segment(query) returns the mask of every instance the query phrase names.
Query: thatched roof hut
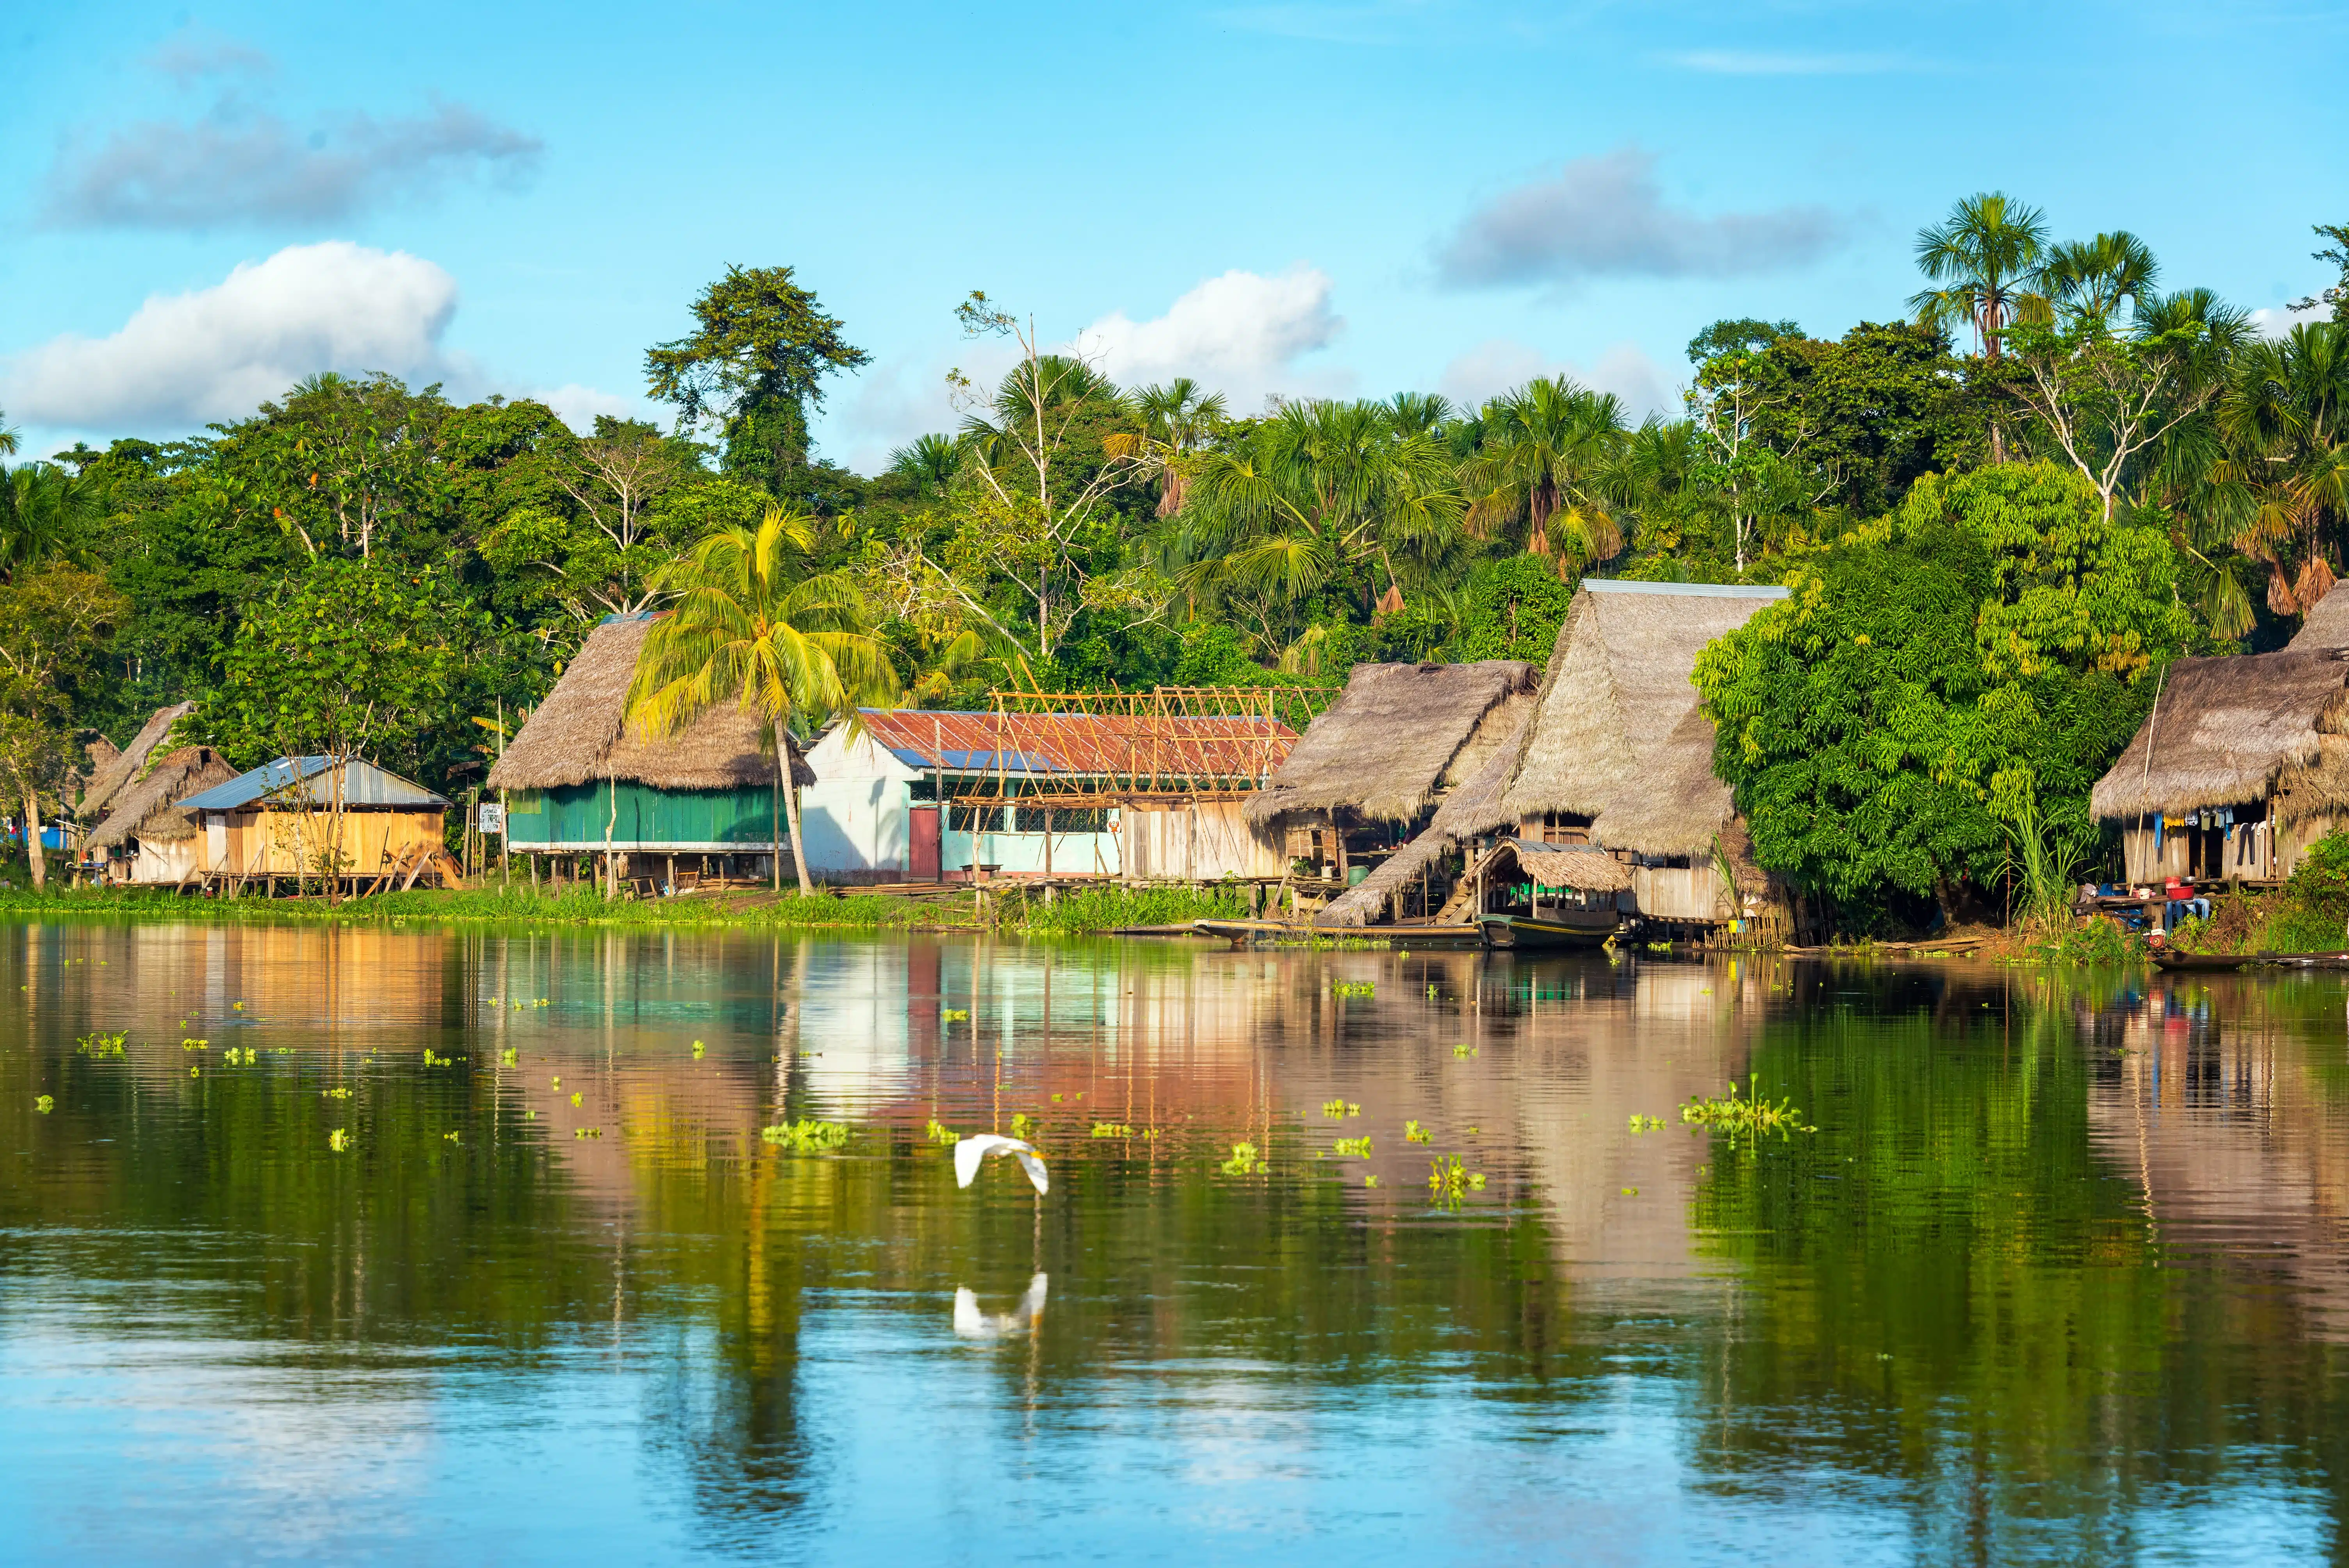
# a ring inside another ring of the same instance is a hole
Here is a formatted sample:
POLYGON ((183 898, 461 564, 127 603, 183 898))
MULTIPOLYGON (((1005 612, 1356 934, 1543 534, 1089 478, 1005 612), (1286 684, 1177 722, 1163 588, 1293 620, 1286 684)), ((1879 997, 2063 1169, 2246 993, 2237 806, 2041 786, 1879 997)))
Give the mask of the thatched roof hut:
POLYGON ((1661 856, 1703 852, 1731 813, 1730 791, 1712 776, 1713 727, 1691 679, 1701 650, 1786 593, 1785 588, 1588 580, 1577 594, 1561 630, 1507 784, 1483 820, 1464 825, 1476 832, 1553 812, 1589 817, 1593 840, 1612 848, 1661 856))
POLYGON ((2307 651, 2349 647, 2349 581, 2336 583, 2305 616, 2302 627, 2290 643, 2286 651, 2307 651))
POLYGON ((157 748, 166 740, 174 727, 192 711, 192 702, 183 702, 158 709, 141 727, 128 748, 115 752, 109 747, 102 761, 97 747, 90 750, 95 769, 78 803, 78 811, 85 820, 110 810, 116 795, 140 775, 157 748))
MULTIPOLYGON (((626 698, 652 616, 608 619, 594 629, 556 685, 506 749, 488 776, 491 789, 548 789, 615 779, 667 790, 709 790, 771 787, 775 769, 760 739, 760 718, 730 702, 710 709, 676 736, 654 740, 626 727, 626 698)), ((812 784, 816 777, 793 743, 790 745, 795 783, 812 784)))
POLYGON ((2258 655, 2178 659, 2162 678, 2152 711, 2115 766, 2092 789, 2091 807, 2098 819, 2126 822, 2158 815, 2263 801, 2283 788, 2277 813, 2288 820, 2349 807, 2349 665, 2342 650, 2288 650, 2258 655))
POLYGON ((1295 813, 1350 810, 1367 818, 1406 823, 1423 814, 1445 785, 1460 783, 1501 742, 1482 738, 1489 720, 1503 727, 1512 721, 1508 700, 1532 691, 1534 669, 1523 662, 1495 660, 1461 665, 1378 665, 1355 666, 1339 700, 1314 720, 1265 789, 1250 796, 1246 819, 1257 827, 1295 813))
POLYGON ((132 839, 155 842, 177 842, 193 838, 200 830, 195 814, 178 809, 181 801, 237 778, 239 772, 209 746, 181 747, 160 758, 141 777, 115 793, 111 810, 86 841, 90 849, 112 849, 127 845, 132 839))
POLYGON ((1317 924, 1362 927, 1382 918, 1390 900, 1443 856, 1500 822, 1499 801, 1515 765, 1517 746, 1535 708, 1532 696, 1515 693, 1495 706, 1455 758, 1452 769, 1467 777, 1444 797, 1427 828, 1375 868, 1362 882, 1326 906, 1315 916, 1317 924))

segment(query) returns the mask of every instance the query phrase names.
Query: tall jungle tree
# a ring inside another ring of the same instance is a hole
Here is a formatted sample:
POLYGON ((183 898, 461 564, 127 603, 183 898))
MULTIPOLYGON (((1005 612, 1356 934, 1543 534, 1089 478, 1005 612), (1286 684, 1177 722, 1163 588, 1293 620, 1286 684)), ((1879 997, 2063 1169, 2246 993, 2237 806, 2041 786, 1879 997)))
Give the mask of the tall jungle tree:
POLYGON ((869 364, 870 355, 845 341, 843 321, 824 314, 815 294, 799 285, 790 266, 747 269, 730 265, 725 277, 708 286, 694 304, 695 331, 647 351, 646 366, 651 397, 677 405, 680 432, 714 422, 721 435, 724 469, 781 496, 790 494, 810 466, 809 418, 822 404, 824 377, 869 364))

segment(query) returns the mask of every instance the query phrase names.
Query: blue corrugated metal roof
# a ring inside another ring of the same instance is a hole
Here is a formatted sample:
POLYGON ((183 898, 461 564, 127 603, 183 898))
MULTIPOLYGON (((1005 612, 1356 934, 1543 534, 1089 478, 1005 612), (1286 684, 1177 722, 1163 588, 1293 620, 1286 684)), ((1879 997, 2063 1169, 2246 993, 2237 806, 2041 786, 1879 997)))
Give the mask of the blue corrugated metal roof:
MULTIPOLYGON (((226 810, 239 809, 269 799, 304 795, 321 805, 334 797, 334 782, 326 777, 329 760, 320 755, 295 758, 282 758, 176 803, 178 809, 191 810, 226 810), (300 791, 294 788, 298 781, 306 781, 300 791)), ((365 761, 354 760, 345 766, 342 796, 346 805, 428 810, 448 808, 449 800, 365 761)))

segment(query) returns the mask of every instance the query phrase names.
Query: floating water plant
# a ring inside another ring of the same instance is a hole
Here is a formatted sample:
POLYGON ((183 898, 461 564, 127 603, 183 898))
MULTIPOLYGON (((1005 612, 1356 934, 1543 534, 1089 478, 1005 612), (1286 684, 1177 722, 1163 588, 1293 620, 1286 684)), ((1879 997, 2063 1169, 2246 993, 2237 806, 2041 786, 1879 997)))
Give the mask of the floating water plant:
POLYGON ((701 1040, 696 1038, 691 1045, 691 1053, 693 1059, 699 1060, 704 1058, 705 1046, 701 1040))
POLYGON ((574 1129, 574 1139, 601 1138, 601 1129, 585 1128, 574 1129))
POLYGON ((1016 1139, 1031 1140, 1035 1132, 1037 1124, 1033 1119, 1022 1113, 1015 1113, 1011 1119, 1011 1136, 1016 1139))
POLYGON ((518 1047, 508 1047, 501 1053, 500 1062, 502 1067, 518 1067, 518 1047))
POLYGON ((574 1091, 570 1098, 570 1102, 574 1108, 582 1106, 584 1091, 574 1091))
POLYGON ((451 1130, 444 1134, 445 1140, 454 1143, 460 1140, 459 1130, 451 1130))
POLYGON ((1226 1175, 1245 1176, 1261 1171, 1267 1168, 1259 1160, 1257 1147, 1248 1140, 1234 1143, 1229 1158, 1222 1162, 1221 1169, 1226 1175))
POLYGON ((1338 1139, 1334 1146, 1335 1151, 1341 1156, 1370 1158, 1371 1153, 1372 1140, 1369 1134, 1355 1139, 1338 1139))
POLYGON ((1478 1047, 1465 1043, 1454 1044, 1451 1052, 1456 1059, 1473 1059, 1480 1055, 1478 1047))
POLYGON ((1681 1108, 1682 1122, 1721 1128, 1736 1134, 1776 1133, 1783 1137, 1795 1133, 1814 1133, 1816 1128, 1805 1124, 1792 1100, 1772 1101, 1759 1096, 1757 1073, 1750 1078, 1747 1092, 1742 1097, 1733 1082, 1725 1096, 1692 1099, 1681 1108))
POLYGON ((76 1048, 78 1054, 83 1054, 95 1059, 109 1057, 119 1057, 124 1056, 127 1035, 123 1033, 108 1034, 101 1032, 82 1037, 77 1040, 76 1048))
POLYGON ((941 1021, 946 1023, 963 1022, 968 1021, 969 1014, 968 1010, 958 1009, 942 1009, 940 1015, 941 1021))
POLYGON ((1404 1135, 1407 1141, 1424 1144, 1432 1141, 1432 1131, 1423 1127, 1421 1123, 1415 1119, 1406 1121, 1404 1135))
POLYGON ((1373 982, 1338 982, 1333 985, 1333 994, 1339 996, 1361 996, 1367 997, 1374 995, 1375 988, 1373 982))
POLYGON ((558 1074, 551 1078, 551 1088, 559 1091, 562 1080, 558 1074))
POLYGON ((428 1068, 451 1065, 451 1057, 438 1056, 428 1045, 423 1053, 424 1065, 428 1068))
POLYGON ((1457 1199, 1466 1191, 1481 1191, 1486 1183, 1484 1173, 1465 1171, 1459 1155, 1439 1157, 1432 1162, 1429 1184, 1432 1192, 1442 1199, 1457 1199))
POLYGON ((950 1145, 957 1141, 958 1135, 932 1118, 927 1123, 923 1135, 927 1142, 938 1145, 950 1145))
POLYGON ((1063 1093, 1054 1092, 1050 1095, 1050 1103, 1061 1104, 1063 1100, 1063 1093))
POLYGON ((1091 1136, 1095 1139, 1123 1139, 1134 1136, 1133 1129, 1130 1125, 1110 1122, 1096 1122, 1092 1126, 1091 1136))
POLYGON ((1661 1119, 1634 1113, 1630 1118, 1630 1130, 1635 1136, 1646 1131, 1660 1130, 1664 1125, 1661 1119))
POLYGON ((1379 1178, 1374 1174, 1365 1176, 1364 1184, 1366 1188, 1377 1188, 1379 1184, 1379 1178))
POLYGON ((182 1038, 181 1045, 183 1051, 205 1049, 209 1047, 208 1038, 182 1038))
POLYGON ((36 1097, 35 1103, 36 1109, 39 1114, 47 1115, 52 1111, 54 1105, 54 1098, 46 1094, 36 1097))
POLYGON ((761 1135, 765 1142, 789 1148, 795 1152, 812 1152, 839 1146, 846 1142, 851 1135, 849 1128, 840 1123, 818 1119, 803 1119, 793 1122, 762 1128, 761 1135))
POLYGON ((1338 1099, 1334 1099, 1324 1103, 1321 1108, 1321 1114, 1328 1119, 1342 1119, 1361 1115, 1361 1106, 1338 1099))
POLYGON ((324 1098, 346 1100, 351 1098, 351 1089, 347 1087, 328 1088, 321 1091, 324 1098))
POLYGON ((350 1145, 349 1135, 346 1130, 338 1128, 330 1131, 329 1143, 330 1150, 338 1152, 347 1150, 350 1145))

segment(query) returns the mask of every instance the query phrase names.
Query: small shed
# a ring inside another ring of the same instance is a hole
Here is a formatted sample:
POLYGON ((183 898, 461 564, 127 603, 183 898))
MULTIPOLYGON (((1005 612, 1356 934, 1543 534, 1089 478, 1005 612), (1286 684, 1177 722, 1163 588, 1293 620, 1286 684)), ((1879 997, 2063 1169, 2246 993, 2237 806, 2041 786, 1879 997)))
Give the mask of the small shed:
POLYGON ((208 870, 202 833, 195 818, 181 807, 181 800, 236 779, 237 771, 209 747, 192 746, 175 749, 151 764, 143 775, 109 792, 112 808, 85 842, 84 861, 108 884, 182 886, 203 879, 208 870))
POLYGON ((2266 882, 2287 878, 2307 848, 2349 817, 2349 652, 2335 648, 2294 647, 2268 655, 2177 659, 2160 678, 2149 715, 2115 765, 2091 789, 2093 814, 2120 830, 2127 880, 2266 882))
POLYGON ((409 884, 427 871, 446 885, 460 879, 445 849, 442 820, 450 802, 442 797, 362 759, 336 763, 322 755, 281 758, 179 799, 172 810, 188 815, 201 833, 200 863, 204 875, 240 886, 253 881, 334 875, 357 889, 393 877, 409 884))
POLYGON ((1376 863, 1409 847, 1444 797, 1465 784, 1507 748, 1531 708, 1536 670, 1526 662, 1495 660, 1457 665, 1357 665, 1337 701, 1313 721, 1266 789, 1248 799, 1244 816, 1257 831, 1279 836, 1285 856, 1324 867, 1323 875, 1344 881, 1354 864, 1376 863))
MULTIPOLYGON (((770 873, 767 857, 788 853, 774 762, 761 737, 761 718, 730 703, 712 707, 676 737, 647 738, 626 725, 626 697, 646 636, 657 616, 608 617, 597 626, 493 767, 487 782, 505 797, 506 847, 515 854, 570 856, 587 854, 688 856, 760 877, 770 873)), ((795 783, 812 784, 816 777, 786 735, 795 783)))

